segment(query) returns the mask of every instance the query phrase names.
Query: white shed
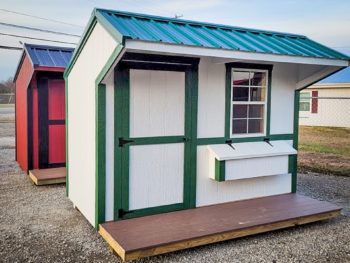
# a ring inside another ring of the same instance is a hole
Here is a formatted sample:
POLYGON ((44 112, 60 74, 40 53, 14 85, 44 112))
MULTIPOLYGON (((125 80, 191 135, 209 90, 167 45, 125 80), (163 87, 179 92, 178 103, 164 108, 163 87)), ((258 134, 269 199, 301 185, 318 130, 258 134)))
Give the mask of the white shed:
POLYGON ((299 91, 327 76, 349 65, 349 57, 300 35, 250 29, 108 10, 96 9, 65 73, 66 86, 67 164, 67 196, 94 227, 106 222, 249 199, 295 193, 296 189, 296 171, 299 91))

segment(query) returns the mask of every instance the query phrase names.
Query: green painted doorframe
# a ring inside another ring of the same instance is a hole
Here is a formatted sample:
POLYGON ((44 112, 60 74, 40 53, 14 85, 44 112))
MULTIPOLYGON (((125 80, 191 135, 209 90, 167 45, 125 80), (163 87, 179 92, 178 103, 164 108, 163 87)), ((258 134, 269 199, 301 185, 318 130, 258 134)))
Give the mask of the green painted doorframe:
POLYGON ((114 116, 115 120, 114 147, 115 151, 114 164, 114 220, 117 220, 159 213, 191 208, 195 207, 196 185, 196 157, 197 123, 198 77, 198 67, 199 59, 153 55, 127 53, 116 67, 114 72, 115 94, 114 116), (184 136, 167 136, 136 138, 129 138, 130 130, 130 69, 178 71, 185 73, 185 132, 184 136), (161 144, 168 143, 179 143, 183 142, 185 146, 184 159, 184 174, 183 203, 174 204, 129 211, 129 148, 133 145, 161 144))

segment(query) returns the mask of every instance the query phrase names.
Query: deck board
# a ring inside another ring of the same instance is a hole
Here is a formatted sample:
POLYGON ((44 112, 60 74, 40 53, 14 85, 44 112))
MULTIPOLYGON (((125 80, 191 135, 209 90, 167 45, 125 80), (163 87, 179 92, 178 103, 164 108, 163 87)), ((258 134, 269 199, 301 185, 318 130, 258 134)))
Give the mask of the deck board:
POLYGON ((58 168, 38 169, 31 170, 29 171, 29 175, 32 181, 37 185, 45 185, 54 184, 65 183, 66 179, 66 168, 64 167, 60 167, 58 168))
POLYGON ((332 204, 296 194, 286 194, 227 203, 161 214, 105 223, 100 225, 100 233, 114 250, 125 260, 154 255, 234 238, 273 230, 330 218, 338 215, 341 208, 332 204))

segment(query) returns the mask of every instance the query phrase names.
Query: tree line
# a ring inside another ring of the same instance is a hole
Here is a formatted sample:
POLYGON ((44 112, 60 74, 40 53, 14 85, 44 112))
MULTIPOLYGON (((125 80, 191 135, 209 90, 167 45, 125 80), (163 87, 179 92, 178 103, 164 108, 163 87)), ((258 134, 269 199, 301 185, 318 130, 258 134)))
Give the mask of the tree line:
POLYGON ((8 80, 2 81, 0 83, 0 94, 9 93, 15 93, 15 83, 13 82, 13 78, 9 78, 8 80))

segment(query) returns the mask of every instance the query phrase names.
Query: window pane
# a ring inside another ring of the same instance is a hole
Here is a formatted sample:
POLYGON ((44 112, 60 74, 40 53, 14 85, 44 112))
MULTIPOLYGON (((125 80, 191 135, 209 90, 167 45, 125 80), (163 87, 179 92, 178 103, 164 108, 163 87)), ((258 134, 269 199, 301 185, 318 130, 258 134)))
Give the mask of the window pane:
POLYGON ((254 86, 266 86, 266 73, 264 72, 251 72, 251 85, 254 86))
POLYGON ((264 105, 249 105, 249 118, 263 118, 264 114, 264 105))
POLYGON ((251 87, 250 90, 250 100, 253 101, 265 101, 265 88, 261 88, 251 87))
POLYGON ((247 133, 247 119, 242 119, 244 120, 232 120, 232 133, 234 134, 247 133))
POLYGON ((233 87, 232 98, 233 101, 248 101, 248 97, 249 89, 248 87, 233 87))
POLYGON ((232 110, 232 114, 233 118, 247 118, 247 109, 248 105, 233 105, 232 110))
POLYGON ((300 102, 300 109, 298 110, 303 111, 310 111, 310 102, 300 102))
POLYGON ((300 99, 301 99, 305 98, 306 99, 310 98, 310 93, 308 92, 301 92, 300 95, 300 99))
POLYGON ((241 85, 248 86, 249 84, 249 72, 243 71, 233 71, 233 85, 241 85))
POLYGON ((263 120, 250 119, 248 123, 248 133, 262 133, 263 131, 263 120))

